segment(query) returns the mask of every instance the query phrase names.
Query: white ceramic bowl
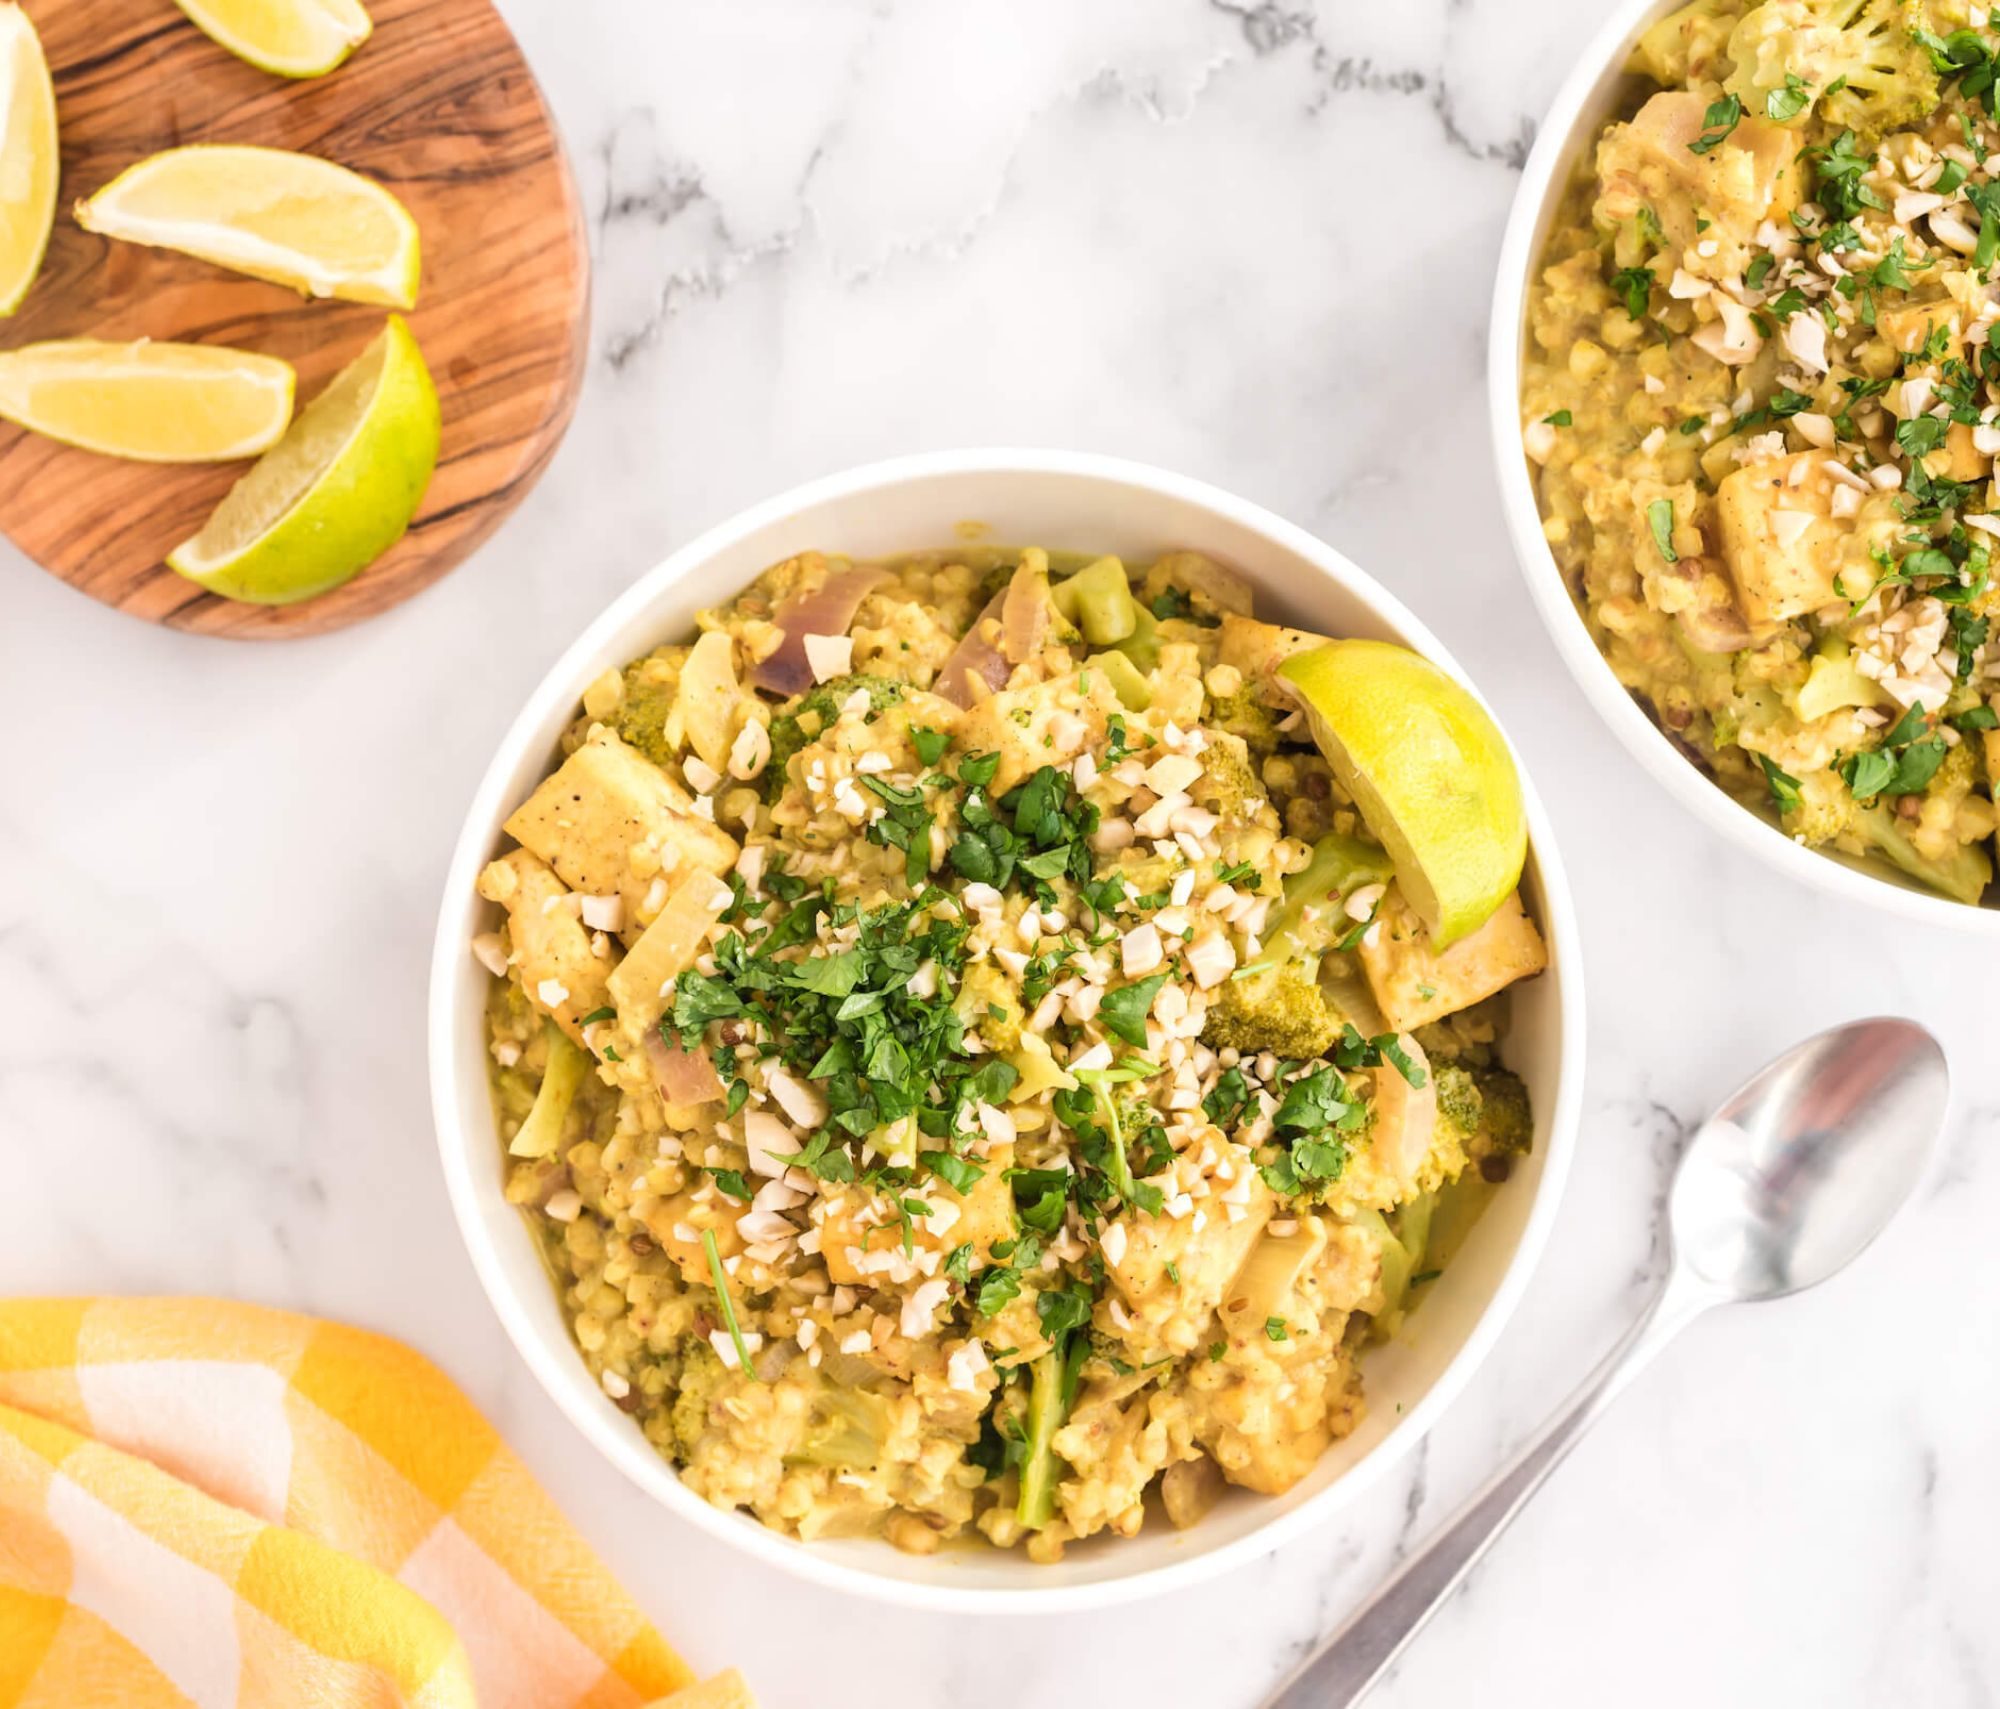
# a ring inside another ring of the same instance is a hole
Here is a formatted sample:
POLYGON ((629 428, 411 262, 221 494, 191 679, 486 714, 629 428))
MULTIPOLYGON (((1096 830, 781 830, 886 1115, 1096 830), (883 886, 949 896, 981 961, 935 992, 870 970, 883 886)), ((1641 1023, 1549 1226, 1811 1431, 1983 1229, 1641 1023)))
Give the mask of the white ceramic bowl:
POLYGON ((1531 152, 1504 236, 1497 274, 1489 341, 1489 408, 1503 507, 1519 561, 1548 630, 1586 696, 1635 757, 1696 817, 1767 863, 1834 896, 1961 931, 2000 934, 2000 908, 1972 906, 1948 899, 1890 870, 1796 844, 1772 818, 1738 802, 1683 753, 1623 685, 1600 653, 1542 533, 1536 494, 1521 443, 1520 397, 1526 294, 1578 151, 1589 148, 1602 124, 1640 84, 1623 72, 1632 44, 1652 20, 1674 9, 1679 0, 1626 0, 1617 5, 1557 94, 1531 152))
POLYGON ((1136 1540, 1094 1539, 1054 1567, 1034 1567, 1019 1554, 972 1546, 921 1559, 868 1539, 804 1545, 697 1498, 594 1382, 577 1353, 526 1226, 501 1194, 502 1162, 487 1085, 482 1015, 486 978, 466 946, 491 920, 473 891, 477 872, 501 844, 500 822, 544 774, 584 687, 606 668, 690 632, 697 610, 726 600, 771 563, 810 547, 872 557, 951 543, 967 520, 987 524, 992 540, 1117 553, 1141 561, 1180 546, 1233 562, 1258 586, 1260 612, 1330 632, 1400 640, 1461 675, 1430 633, 1382 587, 1316 539, 1257 507, 1190 480, 1128 463, 1056 452, 976 451, 902 458, 822 480, 764 503, 688 545, 639 579, 568 648, 527 702, 479 786, 451 865, 433 958, 429 1048, 436 1125, 450 1197, 482 1283, 523 1358, 591 1445, 668 1508, 773 1566, 824 1584, 926 1608, 989 1612, 1070 1610, 1138 1597, 1218 1573, 1263 1552, 1345 1507, 1421 1438, 1493 1344, 1544 1245, 1569 1164, 1583 1079, 1581 960, 1567 887, 1544 812, 1530 787, 1528 895, 1553 952, 1550 972, 1516 989, 1507 1060, 1528 1081, 1536 1114, 1535 1146, 1416 1317, 1411 1337, 1368 1358, 1368 1418, 1282 1499, 1233 1492, 1196 1527, 1181 1533, 1156 1520, 1136 1540))

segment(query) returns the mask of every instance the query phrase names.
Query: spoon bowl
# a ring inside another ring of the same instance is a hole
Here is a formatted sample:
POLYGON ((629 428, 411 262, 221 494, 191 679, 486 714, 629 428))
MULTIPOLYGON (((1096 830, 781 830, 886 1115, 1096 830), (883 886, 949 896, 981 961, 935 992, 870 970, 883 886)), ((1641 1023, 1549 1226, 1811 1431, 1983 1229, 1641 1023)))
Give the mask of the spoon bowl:
POLYGON ((1877 1018, 1848 1023, 1808 1039, 1770 1064, 1730 1096, 1698 1130, 1681 1161, 1670 1201, 1671 1234, 1678 1266, 1713 1293, 1711 1302, 1775 1299, 1821 1283, 1852 1261, 1886 1226, 1919 1180, 1947 1110, 1950 1077, 1942 1049, 1929 1032, 1907 1019, 1877 1018))

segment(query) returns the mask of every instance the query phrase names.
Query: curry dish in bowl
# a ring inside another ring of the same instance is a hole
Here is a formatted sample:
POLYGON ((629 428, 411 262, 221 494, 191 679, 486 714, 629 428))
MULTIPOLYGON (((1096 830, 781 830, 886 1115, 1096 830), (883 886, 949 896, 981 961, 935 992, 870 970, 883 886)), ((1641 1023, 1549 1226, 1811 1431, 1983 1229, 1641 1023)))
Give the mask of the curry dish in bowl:
POLYGON ((509 1198, 530 1220, 585 1363, 694 1492, 800 1538, 876 1535, 915 1553, 979 1538, 1048 1562, 1072 1539, 1196 1521, 1226 1484, 1282 1493, 1362 1417, 1361 1353, 1406 1321, 1530 1141, 1527 1092, 1504 1064, 1508 985, 1545 967, 1543 939, 1516 891, 1441 948, 1278 673, 1323 638, 1257 621, 1239 575, 1191 551, 1150 562, 983 547, 863 563, 811 552, 786 559, 671 643, 593 681, 548 776, 505 822, 509 845, 478 879, 494 914, 471 948, 489 972, 488 1041, 509 1198))
POLYGON ((1975 904, 1989 891, 2000 753, 1992 557, 2000 528, 1992 459, 2000 449, 2000 172, 1995 35, 1985 8, 1934 0, 1697 0, 1653 22, 1636 43, 1626 99, 1574 170, 1529 289, 1520 417, 1546 538, 1601 654, 1687 755, 1800 843, 1889 867, 1944 896, 1975 904))

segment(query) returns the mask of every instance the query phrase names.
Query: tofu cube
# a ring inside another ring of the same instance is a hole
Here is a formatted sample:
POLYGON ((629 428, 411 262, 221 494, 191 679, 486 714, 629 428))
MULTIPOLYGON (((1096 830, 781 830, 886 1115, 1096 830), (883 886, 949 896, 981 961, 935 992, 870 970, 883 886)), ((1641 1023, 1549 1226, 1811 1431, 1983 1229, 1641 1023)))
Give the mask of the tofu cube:
POLYGON ((1065 766, 1087 748, 1099 748, 1107 738, 1109 717, 1122 709, 1107 672, 1101 669, 1039 683, 1023 689, 997 692, 965 712, 956 732, 957 745, 968 753, 998 753, 999 763, 988 793, 997 798, 1044 766, 1065 766), (1088 688, 1078 687, 1087 676, 1088 688))
POLYGON ((1784 622, 1841 598, 1837 577, 1849 561, 1850 527, 1832 515, 1833 479, 1826 474, 1827 452, 1808 450, 1739 468, 1719 483, 1716 504, 1723 553, 1743 615, 1753 630, 1767 633, 1784 622))
POLYGON ((1428 929, 1403 899, 1399 889, 1392 885, 1383 901, 1372 940, 1364 938, 1358 953, 1375 1000, 1390 1028, 1405 1033, 1482 1001, 1519 979, 1546 969, 1547 949, 1516 891, 1480 928, 1439 953, 1432 944, 1428 929))
POLYGON ((555 872, 528 850, 518 849, 486 866, 478 882, 479 894, 505 908, 515 968, 530 999, 580 1044, 584 1043, 579 1019, 607 1006, 609 962, 593 953, 591 936, 567 901, 569 893, 555 872), (559 989, 563 995, 555 1002, 549 1000, 559 989))
POLYGON ((719 875, 731 868, 739 851, 735 839, 710 820, 693 812, 690 800, 661 771, 609 729, 601 727, 506 820, 505 831, 549 865, 573 890, 592 895, 617 895, 623 898, 626 941, 636 938, 641 928, 640 909, 656 875, 672 879, 695 868, 719 875))
POLYGON ((1802 188, 1796 136, 1783 127, 1746 113, 1721 145, 1699 154, 1690 147, 1705 133, 1708 97, 1692 91, 1663 91, 1650 97, 1628 123, 1610 129, 1599 149, 1600 214, 1614 224, 1633 218, 1641 207, 1653 207, 1675 252, 1692 247, 1704 233, 1697 229, 1697 217, 1707 220, 1709 233, 1746 243, 1766 218, 1781 226, 1801 201, 1802 188))

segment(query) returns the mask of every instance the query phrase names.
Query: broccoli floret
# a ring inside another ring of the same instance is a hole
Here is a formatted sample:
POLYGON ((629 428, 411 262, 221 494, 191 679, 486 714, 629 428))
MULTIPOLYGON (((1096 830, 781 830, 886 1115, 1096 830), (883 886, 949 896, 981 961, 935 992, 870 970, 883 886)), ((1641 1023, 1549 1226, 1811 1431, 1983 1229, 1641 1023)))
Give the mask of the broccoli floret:
POLYGON ((1323 1055, 1340 1035, 1344 1021, 1329 1005, 1318 981, 1319 961, 1353 925, 1337 901, 1364 882, 1388 880, 1394 870, 1383 851, 1352 837, 1333 832, 1319 841, 1307 866, 1286 882, 1284 901, 1267 922, 1260 959, 1224 986, 1209 1011, 1202 1038, 1214 1048, 1233 1047, 1243 1051, 1272 1050, 1283 1057, 1308 1058, 1323 1055))
POLYGON ((1633 50, 1633 66, 1665 88, 1687 87, 1711 80, 1725 53, 1726 43, 1743 12, 1745 0, 1692 0, 1646 29, 1633 50))
POLYGON ((1482 1101, 1478 1084, 1469 1070, 1455 1064, 1435 1064, 1434 1075, 1439 1113, 1463 1139, 1478 1130, 1482 1101))
POLYGON ((1532 1110, 1525 1082, 1516 1075, 1503 1069, 1487 1069, 1475 1075, 1482 1100, 1482 1120, 1469 1151, 1476 1157, 1525 1154, 1531 1147, 1533 1134, 1532 1110))
POLYGON ((680 1460, 690 1460, 710 1429, 711 1408, 730 1375, 710 1346, 692 1342, 683 1356, 677 1379, 676 1393, 669 1414, 669 1423, 680 1460))
POLYGON ((1936 108, 1941 98, 1939 73, 1919 35, 1927 21, 1919 0, 1766 0, 1746 13, 1731 34, 1727 51, 1734 67, 1724 85, 1753 116, 1791 123, 1816 110, 1823 123, 1872 136, 1917 122, 1936 108))
POLYGON ((873 1393, 822 1379, 814 1390, 810 1418, 799 1447, 785 1456, 786 1463, 871 1470, 878 1462, 891 1427, 889 1403, 873 1393))
POLYGON ((1265 801, 1268 795, 1242 741, 1230 734, 1211 739, 1201 755, 1205 775, 1197 787, 1201 798, 1228 817, 1236 817, 1250 801, 1265 801))
MULTIPOLYGON (((1783 829, 1809 846, 1833 846, 1854 854, 1878 854, 1909 876, 1957 900, 1977 904, 1992 878, 1992 863, 1986 851, 1977 844, 1962 844, 1947 860, 1939 861, 1921 853, 1897 817, 1891 800, 1857 803, 1837 773, 1829 771, 1810 774, 1799 780, 1800 805, 1782 816, 1783 829)), ((1974 765, 1969 744, 1961 743, 1949 752, 1930 786, 1932 793, 1961 796, 1975 786, 1974 765)))
POLYGON ((623 692, 612 721, 621 739, 664 770, 678 757, 665 738, 664 726, 674 704, 678 687, 677 678, 662 680, 661 676, 647 669, 649 660, 642 660, 625 670, 623 692))
POLYGON ((1468 1156, 1477 1162, 1489 1156, 1523 1154, 1532 1144, 1532 1114, 1525 1083, 1512 1073, 1498 1068, 1471 1069, 1455 1064, 1438 1064, 1434 1068, 1439 1117, 1455 1131, 1468 1156))
POLYGON ((866 690, 869 697, 868 720, 872 720, 904 699, 909 686, 901 681, 867 673, 850 673, 815 686, 774 715, 769 726, 771 754, 764 774, 767 796, 773 796, 784 788, 787 762, 834 723, 847 700, 859 689, 866 690))
POLYGON ((1273 753, 1279 744, 1276 715, 1271 708, 1260 701, 1251 687, 1247 685, 1232 695, 1210 698, 1209 722, 1241 739, 1250 753, 1260 760, 1273 753))
POLYGON ((1993 878, 1992 862, 1984 849, 1976 844, 1962 844, 1944 861, 1933 860, 1920 852, 1888 806, 1881 802, 1854 808, 1853 827, 1869 848, 1879 853, 1908 875, 1958 901, 1977 905, 1993 878))
POLYGON ((1316 956, 1258 970, 1225 985, 1208 1011, 1202 1037, 1213 1048, 1234 1048, 1248 1054, 1268 1049, 1285 1058, 1307 1059, 1323 1055, 1341 1035, 1343 1021, 1331 1011, 1317 981, 1316 956))

